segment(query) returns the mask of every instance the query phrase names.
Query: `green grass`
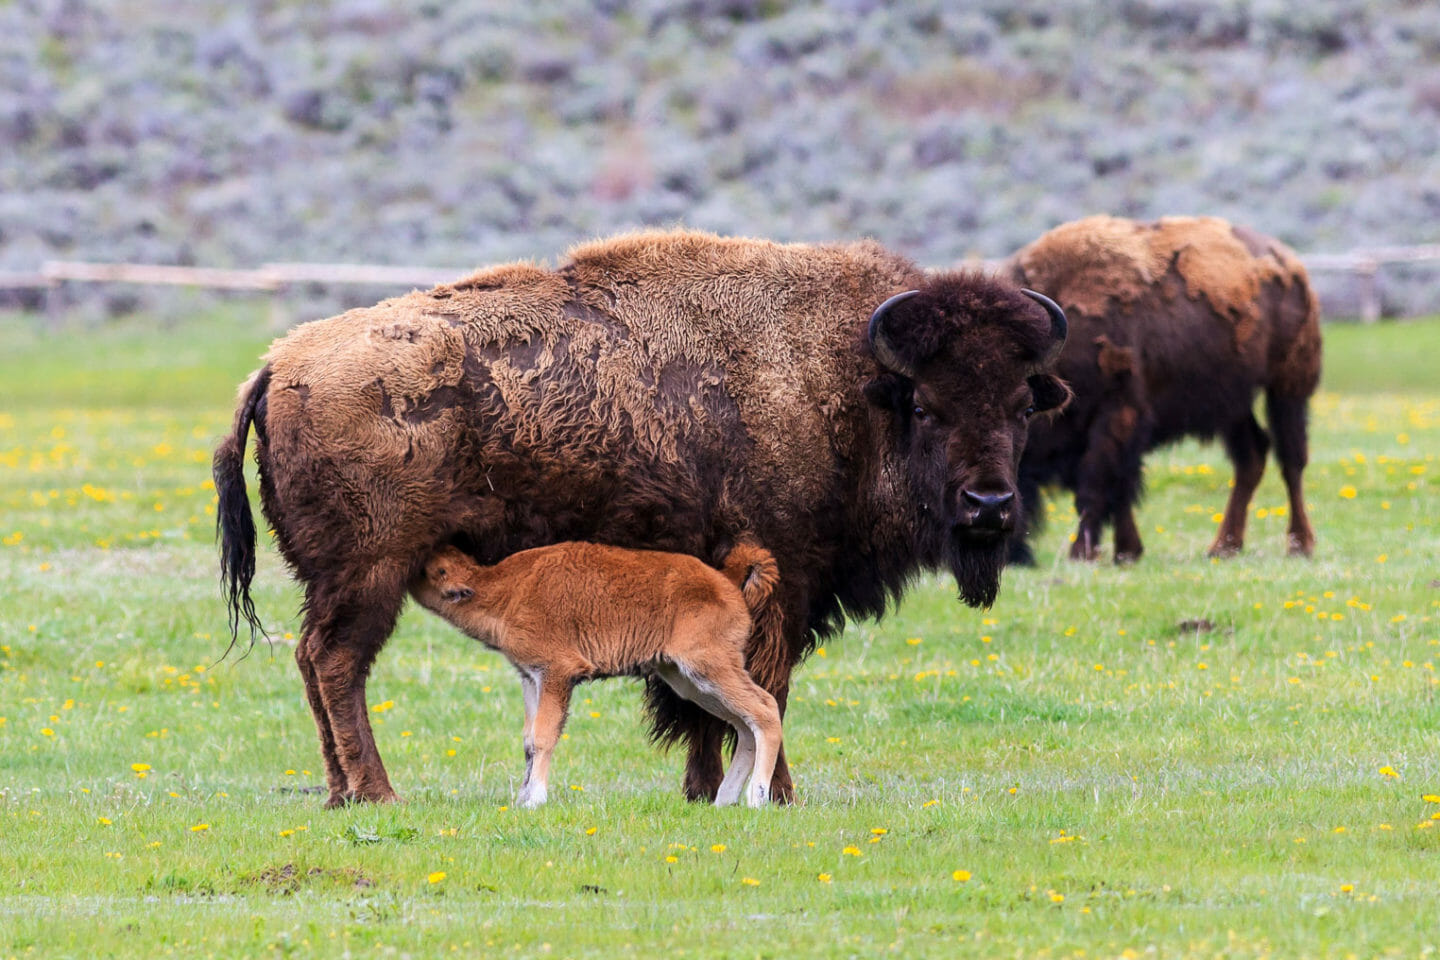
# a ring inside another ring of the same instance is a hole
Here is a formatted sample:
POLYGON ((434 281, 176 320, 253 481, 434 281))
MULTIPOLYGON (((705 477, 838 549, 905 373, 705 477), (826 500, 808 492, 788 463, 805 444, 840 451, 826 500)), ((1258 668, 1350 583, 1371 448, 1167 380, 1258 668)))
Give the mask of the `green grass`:
POLYGON ((1148 553, 1133 569, 1062 561, 1073 515, 1058 497, 1035 570, 1012 571, 992 612, 966 610, 943 580, 924 581, 895 615, 835 637, 798 672, 785 735, 802 803, 760 812, 692 806, 679 799, 680 754, 659 755, 642 741, 636 686, 621 681, 584 688, 556 759, 550 807, 529 813, 510 806, 521 768, 519 687, 502 662, 424 614, 409 611, 370 680, 377 737, 404 806, 323 811, 316 737, 290 655, 298 598, 273 550, 263 553, 256 599, 277 641, 216 663, 226 646, 213 549, 208 453, 229 422, 234 389, 263 349, 262 319, 237 310, 156 333, 141 327, 41 338, 21 319, 0 328, 0 880, 0 957, 341 955, 355 953, 599 956, 1130 956, 1416 956, 1440 946, 1440 805, 1422 798, 1440 792, 1440 546, 1433 452, 1440 440, 1439 322, 1327 329, 1326 386, 1314 404, 1308 489, 1320 544, 1312 562, 1284 559, 1283 495, 1272 465, 1254 505, 1247 553, 1223 564, 1204 558, 1230 478, 1222 453, 1186 443, 1151 457, 1141 521, 1148 553))

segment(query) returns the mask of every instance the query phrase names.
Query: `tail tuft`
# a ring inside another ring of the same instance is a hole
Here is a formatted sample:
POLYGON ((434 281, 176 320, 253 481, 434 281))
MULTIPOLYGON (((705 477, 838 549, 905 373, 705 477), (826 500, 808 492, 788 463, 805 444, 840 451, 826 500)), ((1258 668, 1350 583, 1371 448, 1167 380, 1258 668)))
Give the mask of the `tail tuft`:
MULTIPOLYGON (((212 474, 219 501, 217 512, 217 537, 220 541, 221 582, 228 610, 231 641, 226 653, 236 645, 242 621, 248 626, 252 645, 256 634, 266 635, 249 592, 255 572, 257 535, 244 478, 244 454, 250 425, 264 416, 261 406, 270 378, 270 370, 267 365, 243 387, 232 433, 221 442, 213 457, 212 474)), ((257 429, 263 430, 263 424, 257 423, 257 429)))

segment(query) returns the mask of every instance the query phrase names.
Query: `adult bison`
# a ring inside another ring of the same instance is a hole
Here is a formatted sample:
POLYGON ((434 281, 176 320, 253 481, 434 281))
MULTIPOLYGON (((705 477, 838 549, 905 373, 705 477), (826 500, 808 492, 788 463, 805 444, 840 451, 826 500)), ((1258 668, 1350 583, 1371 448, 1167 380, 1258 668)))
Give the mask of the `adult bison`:
MULTIPOLYGON (((714 564, 742 537, 771 549, 781 569, 776 599, 786 639, 782 660, 747 664, 783 708, 792 666, 847 613, 877 616, 917 570, 948 565, 971 606, 993 601, 1016 514, 1016 472, 1032 414, 1065 401, 1069 391, 1046 371, 1064 342, 1065 316, 1052 302, 1005 281, 958 273, 931 275, 875 244, 812 247, 673 231, 632 235, 582 246, 557 270, 517 263, 299 327, 273 345, 262 368, 242 386, 233 430, 214 455, 224 577, 234 625, 258 622, 249 595, 256 543, 242 471, 247 432, 254 423, 262 502, 283 555, 305 588, 304 621, 296 657, 321 740, 331 804, 395 799, 366 717, 365 679, 428 555, 450 542, 487 564, 522 549, 570 539, 686 552, 714 564)), ((711 800, 721 779, 721 724, 651 681, 646 690, 658 739, 688 739, 687 796, 711 800)), ((774 796, 789 797, 792 785, 782 757, 774 776, 774 796)))
MULTIPOLYGON (((1292 251, 1278 241, 1217 218, 1171 217, 1148 223, 1099 215, 1059 226, 1014 255, 1007 270, 1012 279, 1044 290, 1058 301, 1070 319, 1071 333, 1057 370, 1076 392, 1066 412, 1033 430, 1020 470, 1022 499, 1033 515, 1042 483, 1057 482, 1074 491, 1079 526, 1070 557, 1095 560, 1104 523, 1114 521, 1115 562, 1135 561, 1144 550, 1132 511, 1140 490, 1142 454, 1182 436, 1222 437, 1235 470, 1234 485, 1210 556, 1231 555, 1242 548, 1249 502, 1263 474, 1271 435, 1287 487, 1290 507, 1288 553, 1310 555, 1315 541, 1302 494, 1302 474, 1308 458, 1306 424, 1308 402, 1319 381, 1321 354, 1318 307, 1305 270, 1292 251), (1265 390, 1269 436, 1252 413, 1258 390, 1265 390)), ((1029 560, 1022 525, 1011 559, 1029 560)))

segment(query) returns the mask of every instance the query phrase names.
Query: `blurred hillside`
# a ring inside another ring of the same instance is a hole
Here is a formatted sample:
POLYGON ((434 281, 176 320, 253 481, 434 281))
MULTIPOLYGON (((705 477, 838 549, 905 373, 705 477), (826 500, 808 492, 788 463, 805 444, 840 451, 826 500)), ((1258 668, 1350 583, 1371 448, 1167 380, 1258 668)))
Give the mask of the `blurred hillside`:
MULTIPOLYGON (((1303 251, 1341 251, 1365 244, 1435 242, 1440 222, 1440 8, 1431 0, 1220 0, 1054 0, 766 2, 759 0, 565 0, 535 4, 334 0, 330 3, 100 0, 0 0, 0 269, 29 270, 50 257, 234 266, 289 259, 463 266, 518 257, 555 257, 577 240, 635 225, 683 223, 712 230, 808 241, 872 235, 928 264, 1007 253, 1057 223, 1099 211, 1143 217, 1182 212, 1225 215, 1279 236, 1303 251)), ((1421 284, 1398 295, 1419 300, 1421 284)))

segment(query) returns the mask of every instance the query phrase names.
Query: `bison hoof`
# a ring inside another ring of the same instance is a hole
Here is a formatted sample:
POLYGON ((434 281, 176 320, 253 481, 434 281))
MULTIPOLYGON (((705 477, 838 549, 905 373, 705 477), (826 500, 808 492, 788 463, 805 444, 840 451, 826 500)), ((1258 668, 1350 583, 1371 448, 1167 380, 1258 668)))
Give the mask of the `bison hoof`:
POLYGON ((1218 541, 1210 547, 1207 555, 1212 558, 1228 558, 1236 556, 1241 552, 1242 544, 1238 542, 1230 541, 1218 541))
POLYGON ((401 798, 392 790, 387 788, 382 790, 356 791, 351 791, 343 793, 332 793, 325 804, 326 809, 333 809, 360 803, 396 803, 401 802, 401 798))
POLYGON ((772 782, 769 792, 768 799, 770 803, 781 805, 793 805, 796 801, 796 795, 793 783, 788 780, 782 783, 772 782))
POLYGON ((1287 556, 1309 558, 1313 555, 1314 542, 1312 538, 1303 539, 1293 536, 1288 537, 1287 556))
POLYGON ((1081 540, 1077 540, 1071 547, 1069 555, 1070 559, 1074 561, 1087 562, 1095 562, 1099 556, 1099 550, 1092 544, 1088 544, 1081 540))
POLYGON ((1115 565, 1122 566, 1132 564, 1139 560, 1144 550, 1136 548, 1137 549, 1127 549, 1117 550, 1114 559, 1115 565))

